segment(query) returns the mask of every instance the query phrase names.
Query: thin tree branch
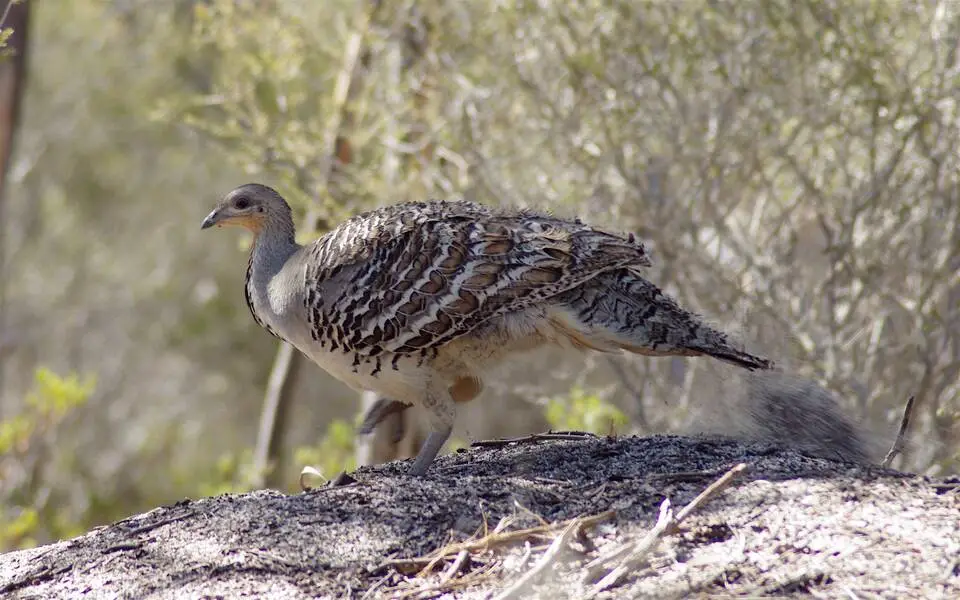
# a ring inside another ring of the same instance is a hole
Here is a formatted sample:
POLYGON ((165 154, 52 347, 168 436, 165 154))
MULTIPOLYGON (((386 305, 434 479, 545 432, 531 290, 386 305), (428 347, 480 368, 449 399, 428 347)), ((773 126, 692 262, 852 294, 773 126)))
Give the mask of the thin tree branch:
POLYGON ((13 30, 7 41, 7 49, 13 52, 13 56, 0 57, 0 392, 4 389, 3 385, 5 368, 3 359, 7 333, 5 329, 6 315, 6 277, 4 273, 6 265, 6 234, 7 220, 4 215, 6 201, 7 175, 20 121, 21 103, 26 80, 27 68, 27 57, 30 11, 30 3, 8 0, 0 18, 0 27, 13 30))
MULTIPOLYGON (((287 427, 286 418, 292 390, 303 356, 288 344, 282 343, 279 348, 272 368, 264 398, 253 466, 256 487, 279 485, 283 478, 280 469, 274 468, 282 449, 287 427)), ((337 141, 341 136, 352 87, 356 83, 357 69, 371 21, 381 6, 381 0, 360 0, 357 21, 345 47, 343 62, 337 77, 333 95, 333 107, 323 135, 322 156, 326 158, 318 176, 313 183, 314 190, 303 190, 308 192, 329 193, 327 186, 333 173, 336 162, 337 141)), ((324 203, 315 201, 307 211, 305 221, 312 233, 316 233, 317 225, 324 203)))
POLYGON ((889 467, 896 456, 900 454, 904 445, 905 435, 909 428, 915 401, 915 396, 911 396, 906 403, 898 432, 895 440, 891 448, 882 461, 880 466, 889 467))

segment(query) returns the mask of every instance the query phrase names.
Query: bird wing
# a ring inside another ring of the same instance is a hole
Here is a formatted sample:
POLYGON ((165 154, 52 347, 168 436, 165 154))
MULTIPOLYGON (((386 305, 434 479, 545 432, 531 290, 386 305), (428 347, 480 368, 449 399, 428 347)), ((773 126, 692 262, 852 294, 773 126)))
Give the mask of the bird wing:
POLYGON ((309 322, 319 343, 370 358, 382 353, 407 354, 424 353, 469 332, 492 318, 524 309, 612 269, 651 265, 643 244, 632 235, 619 235, 595 229, 582 223, 528 212, 507 213, 466 202, 436 202, 392 206, 349 220, 310 248, 306 300, 309 322))

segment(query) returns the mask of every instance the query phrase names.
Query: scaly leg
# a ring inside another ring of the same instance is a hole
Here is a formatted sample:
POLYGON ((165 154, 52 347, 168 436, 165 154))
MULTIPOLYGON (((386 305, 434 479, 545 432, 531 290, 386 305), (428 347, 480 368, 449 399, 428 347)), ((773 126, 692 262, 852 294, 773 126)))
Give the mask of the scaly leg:
POLYGON ((408 472, 409 475, 418 477, 425 475, 431 464, 450 435, 453 427, 448 427, 441 431, 434 430, 430 433, 420 450, 408 472))
POLYGON ((416 457, 408 473, 412 476, 423 476, 426 472, 439 452, 451 433, 456 411, 454 401, 446 387, 439 388, 432 386, 428 391, 423 403, 428 412, 431 431, 416 457))

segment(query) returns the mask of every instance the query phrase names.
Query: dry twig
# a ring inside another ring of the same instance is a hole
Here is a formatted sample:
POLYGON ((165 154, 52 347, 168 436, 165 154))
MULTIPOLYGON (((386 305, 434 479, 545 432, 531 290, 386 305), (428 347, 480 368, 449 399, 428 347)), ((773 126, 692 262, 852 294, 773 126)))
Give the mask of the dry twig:
POLYGON ((433 594, 478 584, 491 577, 494 569, 496 565, 489 565, 483 569, 462 577, 425 586, 415 586, 407 589, 403 585, 383 590, 385 597, 401 599, 416 596, 424 597, 433 594))
POLYGON ((748 464, 740 463, 728 471, 716 481, 710 485, 694 499, 681 509, 674 519, 674 527, 676 527, 694 511, 717 495, 730 485, 735 478, 748 468, 748 464))
POLYGON ((469 553, 465 550, 461 550, 458 554, 456 558, 441 578, 441 583, 446 583, 453 579, 456 574, 460 572, 469 557, 469 553))
POLYGON ((530 537, 547 535, 557 530, 565 527, 572 522, 578 522, 583 527, 592 525, 607 520, 616 514, 612 510, 587 517, 579 517, 570 521, 548 524, 525 529, 506 532, 495 531, 480 538, 457 543, 449 544, 436 550, 432 555, 400 559, 390 559, 381 564, 381 567, 387 567, 402 568, 406 566, 435 565, 438 561, 451 556, 457 555, 464 550, 470 553, 487 551, 492 546, 505 544, 523 540, 530 537))
POLYGON ((889 451, 881 462, 881 466, 885 467, 889 467, 892 462, 902 450, 905 442, 905 436, 910 424, 913 410, 915 403, 915 396, 910 396, 905 406, 896 438, 889 451))
POLYGON ((494 600, 507 600, 516 597, 554 562, 561 551, 567 544, 575 532, 583 523, 583 519, 573 519, 554 540, 538 562, 512 585, 496 596, 494 600))
POLYGON ((513 444, 533 443, 535 442, 553 440, 579 440, 590 439, 596 437, 592 434, 585 432, 551 432, 547 433, 541 433, 513 438, 498 439, 492 440, 479 440, 471 443, 471 447, 501 447, 513 444))
POLYGON ((726 472, 678 512, 674 514, 670 507, 669 499, 665 499, 661 505, 658 519, 655 525, 640 541, 622 545, 587 564, 582 579, 584 583, 593 582, 604 569, 604 565, 621 557, 626 556, 617 566, 609 570, 592 588, 587 597, 592 597, 617 584, 629 573, 647 562, 647 556, 656 546, 660 539, 675 532, 684 519, 721 492, 741 473, 747 468, 747 464, 741 463, 726 472))
POLYGON ((638 543, 629 545, 630 553, 619 565, 612 569, 598 582, 594 585, 587 597, 591 597, 615 585, 628 573, 646 562, 646 558, 649 553, 657 544, 660 539, 675 522, 675 517, 670 507, 670 499, 666 499, 661 503, 658 519, 655 525, 638 543))

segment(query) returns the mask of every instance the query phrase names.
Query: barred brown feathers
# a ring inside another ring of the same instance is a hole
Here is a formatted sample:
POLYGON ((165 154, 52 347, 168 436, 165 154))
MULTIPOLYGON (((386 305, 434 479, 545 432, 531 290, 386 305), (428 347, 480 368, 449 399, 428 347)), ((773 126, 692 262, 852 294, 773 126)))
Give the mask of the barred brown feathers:
POLYGON ((566 221, 529 212, 505 213, 472 203, 429 202, 391 206, 350 219, 309 249, 305 302, 317 343, 338 350, 355 353, 365 361, 383 354, 398 355, 435 353, 440 346, 499 316, 523 310, 581 284, 609 269, 649 266, 649 259, 642 244, 632 236, 621 236, 599 231, 574 221, 566 221), (337 297, 324 300, 326 290, 337 297))

